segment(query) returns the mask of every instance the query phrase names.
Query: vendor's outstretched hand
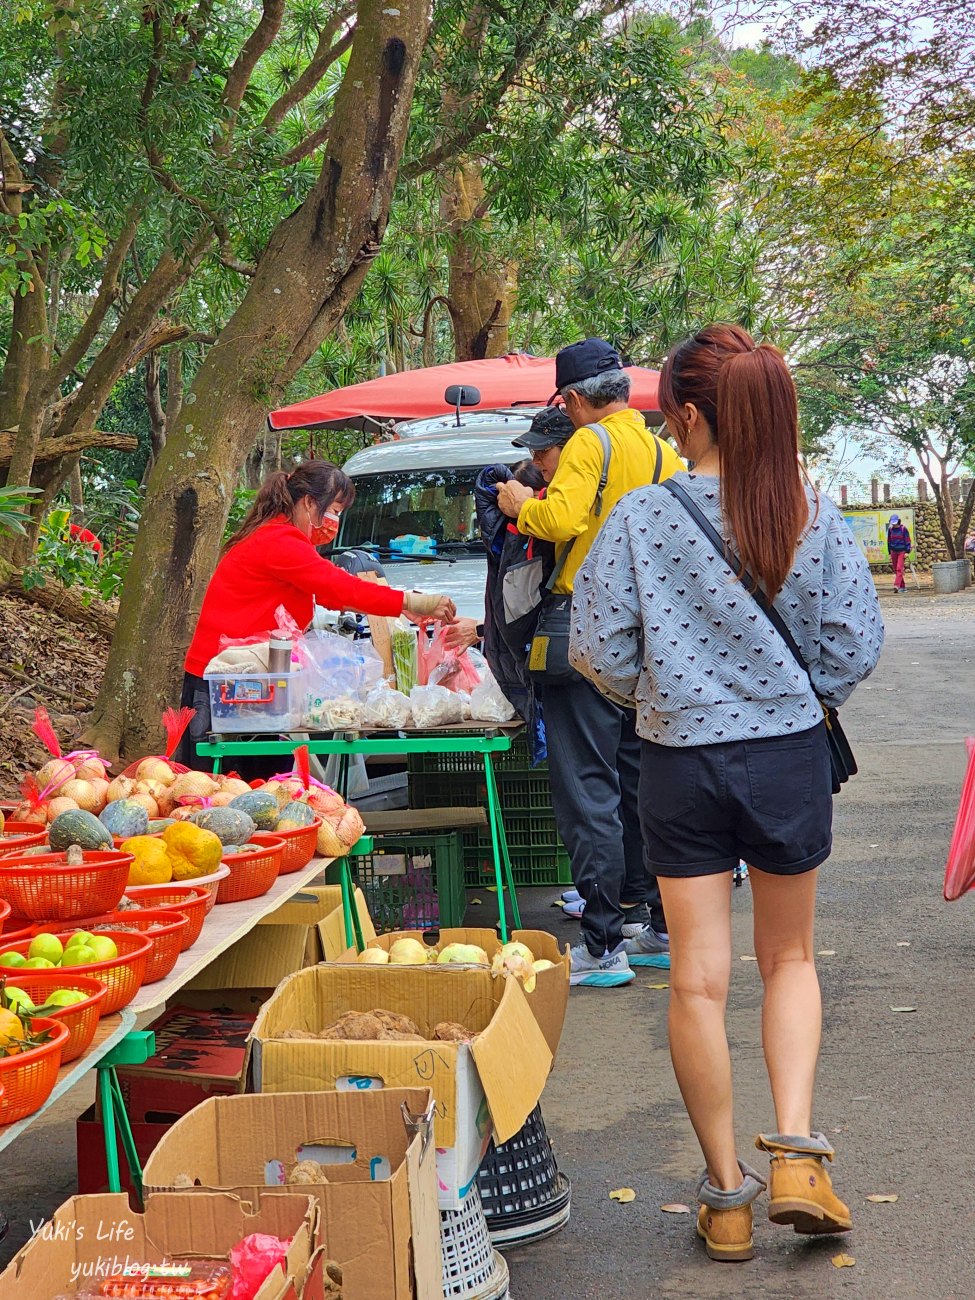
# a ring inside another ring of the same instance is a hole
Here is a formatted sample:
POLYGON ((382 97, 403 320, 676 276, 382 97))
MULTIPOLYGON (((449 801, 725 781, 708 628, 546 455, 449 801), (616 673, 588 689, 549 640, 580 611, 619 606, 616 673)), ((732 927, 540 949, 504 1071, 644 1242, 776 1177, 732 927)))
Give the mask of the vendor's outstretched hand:
POLYGON ((451 598, 440 594, 411 591, 405 591, 404 596, 404 612, 452 624, 456 618, 456 606, 451 598))
POLYGON ((533 498, 534 492, 528 487, 512 479, 507 482, 500 484, 497 491, 498 505, 505 515, 517 519, 522 506, 527 501, 533 498))

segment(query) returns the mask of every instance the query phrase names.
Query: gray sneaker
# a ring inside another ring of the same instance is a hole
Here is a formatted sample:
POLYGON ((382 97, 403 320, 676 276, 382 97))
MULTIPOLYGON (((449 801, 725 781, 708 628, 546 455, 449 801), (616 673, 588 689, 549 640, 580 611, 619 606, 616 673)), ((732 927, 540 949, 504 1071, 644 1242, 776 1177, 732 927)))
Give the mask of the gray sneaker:
POLYGON ((646 925, 640 929, 639 933, 626 943, 626 953, 631 966, 670 969, 669 935, 654 930, 652 926, 646 925))
POLYGON ((611 952, 607 952, 601 957, 594 957, 583 943, 571 948, 570 986, 607 987, 616 987, 630 983, 635 977, 635 972, 630 968, 624 940, 611 952))
POLYGON ((634 938, 643 931, 645 927, 652 924, 652 917, 649 905, 645 902, 633 906, 621 908, 626 919, 622 927, 622 936, 628 940, 634 938))

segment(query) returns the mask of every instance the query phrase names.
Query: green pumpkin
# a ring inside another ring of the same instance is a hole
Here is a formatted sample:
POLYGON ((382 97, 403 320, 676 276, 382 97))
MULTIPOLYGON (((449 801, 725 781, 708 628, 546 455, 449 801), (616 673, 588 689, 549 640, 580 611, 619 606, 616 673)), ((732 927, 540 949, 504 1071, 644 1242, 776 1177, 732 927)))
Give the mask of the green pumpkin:
POLYGON ((108 803, 98 818, 112 835, 126 839, 147 834, 149 819, 148 810, 141 804, 129 799, 123 799, 108 803))
POLYGON ((276 796, 261 789, 238 795, 227 806, 231 809, 242 812, 251 817, 258 830, 272 830, 276 824, 279 814, 279 805, 276 796))
POLYGON ((243 812, 227 806, 198 810, 191 815, 188 820, 199 827, 210 831, 217 835, 223 845, 238 845, 248 842, 256 829, 253 819, 243 812))
POLYGON ((317 815, 308 804, 298 801, 292 801, 285 805, 281 810, 274 829, 284 830, 310 826, 317 820, 317 815))
POLYGON ((113 832, 92 813, 84 810, 69 810, 60 814, 51 824, 48 830, 48 838, 51 851, 64 852, 73 844, 77 844, 84 850, 104 850, 113 848, 113 832))

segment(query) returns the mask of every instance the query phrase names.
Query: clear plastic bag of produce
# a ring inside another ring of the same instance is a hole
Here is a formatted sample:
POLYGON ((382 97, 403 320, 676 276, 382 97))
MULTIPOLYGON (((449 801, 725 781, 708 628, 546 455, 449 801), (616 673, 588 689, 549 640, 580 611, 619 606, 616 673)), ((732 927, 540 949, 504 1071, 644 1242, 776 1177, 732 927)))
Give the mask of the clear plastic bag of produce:
POLYGON ((383 665, 380 657, 369 641, 357 640, 328 631, 315 631, 305 639, 304 648, 306 656, 304 721, 307 726, 318 729, 336 729, 360 726, 363 720, 363 702, 383 676, 383 665))
POLYGON ((367 696, 363 709, 363 722, 369 726, 393 730, 400 730, 408 726, 411 720, 411 702, 409 697, 398 690, 392 688, 384 682, 380 682, 367 696))
POLYGON ((438 685, 415 686, 409 695, 414 724, 417 728, 435 728, 449 725, 463 721, 463 701, 458 693, 438 685))
POLYGON ((396 684, 399 691, 408 694, 417 683, 418 663, 418 646, 417 627, 404 618, 401 617, 390 623, 390 634, 391 648, 396 684))
POLYGON ((501 690, 492 674, 489 671, 484 680, 472 690, 470 698, 472 719, 476 721, 485 721, 503 723, 513 720, 516 716, 516 710, 501 690))

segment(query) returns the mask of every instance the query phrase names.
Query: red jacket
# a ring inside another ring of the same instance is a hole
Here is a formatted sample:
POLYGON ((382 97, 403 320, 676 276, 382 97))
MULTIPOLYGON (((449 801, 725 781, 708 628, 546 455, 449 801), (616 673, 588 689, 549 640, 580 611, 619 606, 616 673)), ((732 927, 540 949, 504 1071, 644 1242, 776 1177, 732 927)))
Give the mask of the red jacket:
POLYGON ((223 555, 205 593, 196 630, 186 656, 185 671, 201 677, 209 661, 218 653, 221 636, 237 639, 264 635, 275 627, 275 611, 282 603, 302 630, 312 619, 315 600, 326 608, 395 617, 402 612, 403 592, 350 575, 319 555, 306 536, 282 515, 258 528, 223 555))

